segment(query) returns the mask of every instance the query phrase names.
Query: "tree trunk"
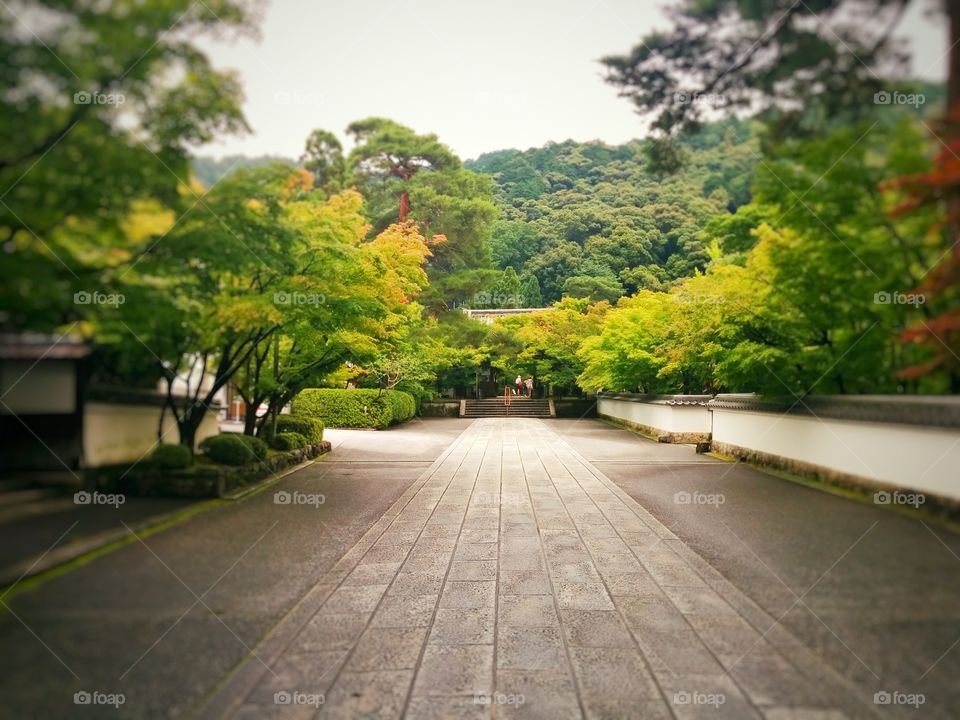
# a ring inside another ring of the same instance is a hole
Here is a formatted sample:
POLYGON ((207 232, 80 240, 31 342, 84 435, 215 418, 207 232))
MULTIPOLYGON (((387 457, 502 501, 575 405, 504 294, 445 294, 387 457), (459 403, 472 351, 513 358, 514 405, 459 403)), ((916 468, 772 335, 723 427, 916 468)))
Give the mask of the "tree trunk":
POLYGON ((208 410, 207 405, 205 401, 200 401, 185 411, 183 416, 178 422, 178 427, 180 438, 180 443, 190 448, 192 453, 195 447, 197 432, 208 410))
POLYGON ((196 434, 200 424, 185 420, 178 423, 180 439, 180 444, 187 446, 193 453, 196 442, 196 434))
POLYGON ((244 435, 254 435, 257 420, 256 413, 260 403, 259 401, 249 402, 244 401, 245 410, 244 425, 244 435))

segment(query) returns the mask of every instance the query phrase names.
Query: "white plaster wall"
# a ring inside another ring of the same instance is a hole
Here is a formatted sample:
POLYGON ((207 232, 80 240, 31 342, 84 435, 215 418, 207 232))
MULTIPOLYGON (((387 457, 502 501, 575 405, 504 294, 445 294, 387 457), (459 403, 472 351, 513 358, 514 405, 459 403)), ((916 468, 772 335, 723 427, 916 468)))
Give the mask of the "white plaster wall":
MULTIPOLYGON (((155 406, 90 402, 84 406, 83 430, 83 465, 87 467, 136 462, 148 457, 157 444, 157 429, 162 408, 155 406)), ((197 434, 196 443, 219 432, 217 414, 211 411, 206 414, 197 434)), ((165 416, 161 442, 174 444, 180 440, 173 415, 168 411, 165 416)))
POLYGON ((960 429, 854 421, 760 412, 713 409, 713 440, 790 459, 813 464, 897 486, 960 500, 960 429))
POLYGON ((671 430, 675 432, 698 433, 710 433, 711 429, 711 419, 709 410, 705 407, 700 405, 694 406, 671 406, 673 428, 671 430))
POLYGON ((656 428, 665 432, 710 433, 710 412, 703 406, 674 406, 657 403, 640 402, 611 398, 599 397, 598 402, 598 410, 600 414, 656 428))

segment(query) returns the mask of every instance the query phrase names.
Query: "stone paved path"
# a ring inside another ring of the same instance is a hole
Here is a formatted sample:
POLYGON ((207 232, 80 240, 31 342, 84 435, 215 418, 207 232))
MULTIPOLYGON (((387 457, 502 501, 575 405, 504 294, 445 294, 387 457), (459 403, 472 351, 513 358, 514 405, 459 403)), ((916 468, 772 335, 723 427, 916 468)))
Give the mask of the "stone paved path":
POLYGON ((757 607, 539 420, 493 419, 475 421, 437 460, 232 675, 204 708, 205 717, 360 718, 723 718, 818 719, 875 716, 869 700, 826 667, 770 616, 757 607))

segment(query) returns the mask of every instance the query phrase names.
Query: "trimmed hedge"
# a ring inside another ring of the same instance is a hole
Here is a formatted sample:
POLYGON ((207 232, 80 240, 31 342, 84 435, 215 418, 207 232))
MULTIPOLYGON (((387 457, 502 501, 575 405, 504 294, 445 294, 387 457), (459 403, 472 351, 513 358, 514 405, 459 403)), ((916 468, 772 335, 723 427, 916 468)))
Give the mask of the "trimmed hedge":
POLYGON ((416 408, 413 396, 405 392, 393 390, 357 389, 329 389, 315 388, 302 391, 294 400, 292 406, 294 415, 311 417, 321 419, 327 427, 342 427, 383 428, 411 419, 415 414, 416 408))
POLYGON ((232 465, 241 465, 252 463, 256 458, 254 452, 246 442, 238 434, 230 433, 225 433, 209 437, 201 442, 199 447, 209 459, 219 464, 232 465))
POLYGON ((298 433, 304 436, 311 443, 320 443, 323 439, 324 423, 319 419, 303 415, 304 416, 297 416, 286 414, 282 414, 277 417, 276 424, 276 433, 298 433))
POLYGON ((160 444, 153 452, 151 456, 151 462, 155 467, 167 469, 181 469, 189 467, 192 463, 192 454, 190 450, 187 446, 179 444, 160 444))
POLYGON ((242 434, 237 436, 246 444, 253 454, 256 460, 265 460, 268 455, 269 447, 266 441, 258 437, 242 434))
POLYGON ((294 432, 282 432, 275 435, 273 446, 277 449, 287 451, 305 447, 312 444, 304 435, 294 432))

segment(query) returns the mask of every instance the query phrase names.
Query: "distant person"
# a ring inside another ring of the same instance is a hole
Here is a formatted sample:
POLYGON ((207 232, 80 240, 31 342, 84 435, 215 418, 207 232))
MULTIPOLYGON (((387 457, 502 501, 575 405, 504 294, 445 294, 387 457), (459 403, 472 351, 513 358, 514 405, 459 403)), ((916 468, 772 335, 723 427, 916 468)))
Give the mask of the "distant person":
POLYGON ((532 376, 529 376, 525 382, 528 397, 533 399, 533 391, 534 381, 532 376))
POLYGON ((523 381, 521 375, 517 375, 515 382, 515 395, 521 395, 522 393, 523 385, 523 381))

